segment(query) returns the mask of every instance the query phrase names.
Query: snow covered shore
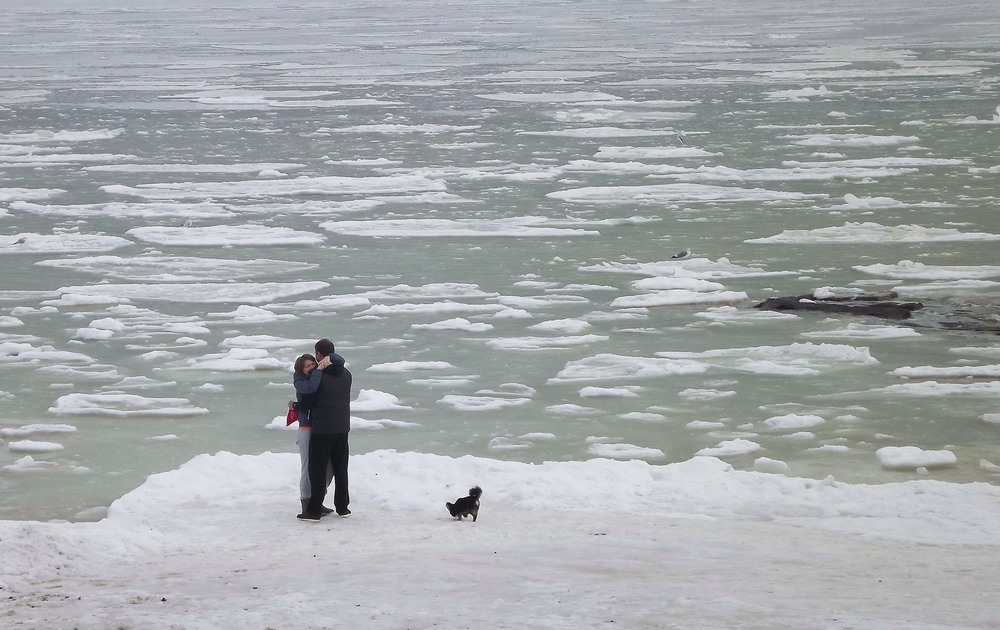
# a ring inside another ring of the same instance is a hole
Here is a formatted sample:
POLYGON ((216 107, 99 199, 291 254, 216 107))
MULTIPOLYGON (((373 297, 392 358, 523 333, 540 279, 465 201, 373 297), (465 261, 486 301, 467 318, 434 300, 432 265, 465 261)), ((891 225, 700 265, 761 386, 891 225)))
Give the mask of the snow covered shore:
POLYGON ((945 629, 994 627, 998 613, 992 590, 1000 574, 995 559, 1000 542, 1000 488, 987 484, 952 484, 929 480, 880 485, 855 485, 736 470, 712 456, 660 467, 639 461, 594 460, 537 464, 383 450, 352 457, 352 517, 311 524, 296 521, 296 454, 200 455, 174 471, 151 476, 143 485, 112 504, 105 520, 84 523, 0 521, 0 618, 5 628, 432 628, 798 628, 945 629), (472 483, 485 488, 479 521, 450 519, 443 503, 463 495, 472 483))

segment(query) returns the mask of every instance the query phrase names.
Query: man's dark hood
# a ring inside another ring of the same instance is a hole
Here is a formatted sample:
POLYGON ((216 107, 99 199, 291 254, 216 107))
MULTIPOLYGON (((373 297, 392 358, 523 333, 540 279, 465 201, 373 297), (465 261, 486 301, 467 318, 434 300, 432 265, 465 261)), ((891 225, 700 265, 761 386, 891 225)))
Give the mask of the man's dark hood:
POLYGON ((340 355, 336 353, 329 355, 330 365, 322 371, 333 376, 338 376, 344 372, 346 360, 340 355))

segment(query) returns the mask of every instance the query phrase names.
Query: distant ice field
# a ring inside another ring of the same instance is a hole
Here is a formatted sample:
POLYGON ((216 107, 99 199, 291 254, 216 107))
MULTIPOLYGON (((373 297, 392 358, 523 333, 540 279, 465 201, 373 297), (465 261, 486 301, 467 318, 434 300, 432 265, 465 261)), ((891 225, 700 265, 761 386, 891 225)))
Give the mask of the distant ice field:
POLYGON ((255 0, 199 2, 16 0, 5 11, 0 91, 0 518, 90 518, 151 474, 171 470, 200 453, 295 452, 294 427, 284 425, 293 361, 321 337, 332 338, 354 376, 353 452, 387 449, 526 462, 641 459, 657 465, 715 456, 738 469, 867 483, 923 478, 998 483, 1000 396, 1000 206, 1000 8, 991 2, 699 3, 698 8, 660 2, 339 3, 336 9, 311 0, 281 7, 255 0), (753 305, 774 296, 851 296, 892 292, 924 306, 907 322, 829 313, 761 311, 753 305))

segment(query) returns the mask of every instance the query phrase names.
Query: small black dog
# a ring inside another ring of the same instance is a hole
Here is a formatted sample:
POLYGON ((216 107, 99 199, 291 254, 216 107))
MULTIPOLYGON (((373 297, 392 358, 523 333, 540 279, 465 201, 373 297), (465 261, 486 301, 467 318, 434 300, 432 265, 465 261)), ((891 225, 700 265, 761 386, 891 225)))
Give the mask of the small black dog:
POLYGON ((479 501, 482 491, 480 487, 476 486, 469 490, 469 496, 463 497, 458 499, 453 503, 447 502, 446 505, 452 517, 456 517, 459 520, 466 516, 471 516, 474 522, 477 520, 478 513, 480 505, 479 501))

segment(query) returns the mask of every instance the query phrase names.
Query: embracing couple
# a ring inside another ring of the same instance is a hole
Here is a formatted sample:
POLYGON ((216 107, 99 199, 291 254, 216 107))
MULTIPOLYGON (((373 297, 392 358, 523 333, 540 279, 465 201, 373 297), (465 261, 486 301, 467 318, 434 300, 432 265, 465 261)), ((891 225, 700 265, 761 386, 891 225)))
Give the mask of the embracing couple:
POLYGON ((348 464, 349 455, 348 436, 350 429, 350 408, 352 375, 345 367, 345 359, 336 353, 334 345, 329 339, 322 339, 315 344, 315 355, 302 355, 295 362, 293 379, 297 400, 293 407, 299 412, 299 428, 296 441, 299 448, 301 461, 300 496, 303 510, 296 517, 302 520, 316 522, 322 517, 335 511, 341 517, 349 517, 348 464), (331 480, 334 484, 334 509, 329 509, 323 505, 331 480))

